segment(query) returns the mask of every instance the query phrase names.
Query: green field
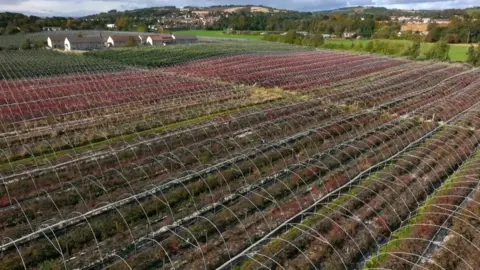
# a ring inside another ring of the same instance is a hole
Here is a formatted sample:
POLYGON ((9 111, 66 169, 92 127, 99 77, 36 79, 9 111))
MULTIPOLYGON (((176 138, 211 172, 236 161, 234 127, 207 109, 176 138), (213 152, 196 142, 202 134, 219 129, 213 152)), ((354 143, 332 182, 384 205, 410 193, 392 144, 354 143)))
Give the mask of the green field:
MULTIPOLYGON (((188 30, 184 31, 179 31, 175 33, 196 35, 202 37, 227 38, 233 38, 255 40, 262 40, 264 36, 258 35, 234 35, 224 34, 222 30, 188 30)), ((467 59, 467 54, 468 46, 463 44, 452 44, 450 50, 450 59, 453 61, 465 62, 467 59)), ((353 44, 351 43, 357 44, 361 43, 364 47, 370 40, 326 40, 326 43, 344 44, 346 46, 353 44)), ((428 49, 432 44, 430 43, 422 43, 422 54, 424 55, 428 49)), ((407 43, 405 44, 411 43, 411 41, 405 40, 387 40, 390 42, 407 43)))
MULTIPOLYGON (((467 56, 468 46, 464 44, 452 44, 450 48, 449 56, 452 61, 466 62, 467 56)), ((326 40, 326 43, 337 44, 343 44, 346 46, 353 44, 351 43, 357 44, 361 44, 364 46, 371 40, 326 40)), ((424 56, 425 52, 431 47, 432 43, 422 43, 422 53, 424 56)), ((386 40, 384 41, 402 43, 406 44, 411 43, 411 41, 405 40, 386 40)))
POLYGON ((222 33, 225 31, 221 30, 186 30, 182 31, 177 31, 173 33, 195 35, 201 37, 225 38, 236 38, 241 39, 258 40, 262 40, 264 36, 257 35, 259 36, 253 35, 236 35, 226 34, 222 33))
POLYGON ((264 41, 252 40, 227 40, 223 42, 216 42, 205 46, 205 44, 199 43, 187 45, 163 46, 128 48, 121 48, 106 50, 90 51, 84 56, 96 58, 132 66, 160 67, 167 66, 210 57, 222 55, 227 55, 239 53, 272 52, 309 51, 313 50, 313 48, 297 46, 281 43, 273 43, 264 41))

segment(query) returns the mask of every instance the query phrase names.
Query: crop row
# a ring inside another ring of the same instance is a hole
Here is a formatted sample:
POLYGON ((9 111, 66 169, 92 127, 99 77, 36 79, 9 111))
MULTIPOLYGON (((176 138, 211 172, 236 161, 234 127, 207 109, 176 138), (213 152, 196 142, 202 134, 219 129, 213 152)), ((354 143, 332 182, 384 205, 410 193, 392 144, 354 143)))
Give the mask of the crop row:
MULTIPOLYGON (((119 177, 124 178, 119 181, 126 183, 125 179, 132 177, 148 178, 150 175, 149 171, 157 172, 156 176, 159 176, 158 172, 161 172, 168 168, 167 178, 173 176, 172 171, 173 168, 182 169, 187 169, 186 165, 190 166, 198 161, 205 162, 205 158, 211 157, 213 152, 222 151, 218 154, 225 152, 220 149, 230 149, 226 151, 233 155, 235 147, 241 149, 244 145, 236 143, 237 145, 227 142, 223 143, 215 144, 211 150, 201 147, 198 149, 201 151, 196 154, 191 150, 185 155, 185 150, 181 149, 184 153, 180 154, 172 152, 172 156, 185 156, 182 160, 184 164, 180 163, 175 164, 170 161, 170 164, 160 161, 166 157, 139 156, 145 151, 138 151, 135 155, 135 162, 127 161, 131 155, 127 153, 126 157, 121 154, 120 159, 128 158, 124 161, 119 160, 118 156, 113 159, 114 163, 118 162, 116 171, 113 167, 108 166, 101 169, 97 168, 98 163, 93 163, 94 167, 83 167, 91 172, 88 177, 102 183, 104 179, 110 179, 114 184, 119 180, 113 180, 119 177), (147 162, 148 167, 142 167, 142 162, 147 162), (99 175, 91 174, 96 171, 99 175), (187 160, 189 155, 191 161, 187 160), (126 166, 130 162, 131 166, 126 166)), ((48 193, 42 195, 37 193, 40 189, 44 192, 50 192, 58 189, 66 184, 75 184, 75 182, 80 180, 74 175, 82 175, 81 170, 78 173, 66 171, 59 171, 55 170, 50 174, 41 174, 35 181, 30 173, 28 178, 22 181, 10 181, 13 182, 7 186, 11 190, 9 195, 7 192, 9 190, 4 190, 3 202, 12 202, 11 198, 15 198, 17 202, 33 196, 44 196, 48 193), (52 183, 51 178, 57 178, 59 182, 52 183), (47 185, 41 183, 48 183, 47 185)), ((305 121, 296 121, 291 124, 284 125, 293 130, 297 129, 310 121, 306 118, 300 118, 305 121), (292 126, 293 123, 297 126, 292 126)), ((158 153, 154 146, 150 144, 146 150, 153 152, 158 153)), ((161 146, 164 144, 172 145, 172 142, 160 141, 161 146)), ((69 194, 61 194, 59 198, 67 198, 69 194)), ((256 133, 257 138, 266 136, 256 133)), ((325 113, 331 115, 333 112, 325 113)), ((173 150, 170 146, 169 150, 173 150)), ((304 127, 308 128, 308 125, 304 127)))
MULTIPOLYGON (((480 220, 480 193, 477 186, 465 199, 467 200, 455 213, 451 221, 451 225, 448 230, 443 229, 442 234, 438 234, 443 238, 435 239, 440 243, 427 260, 422 261, 420 266, 426 269, 454 269, 458 270, 463 269, 475 269, 479 264, 480 252, 479 241, 480 233, 478 228, 478 224, 480 220)), ((471 181, 478 182, 478 174, 471 177, 471 181)))
MULTIPOLYGON (((154 119, 159 117, 145 117, 146 111, 142 109, 135 113, 135 107, 126 109, 123 104, 120 111, 129 111, 134 115, 127 115, 123 113, 115 115, 110 106, 104 114, 108 117, 106 121, 96 121, 98 126, 93 130, 82 130, 82 126, 92 128, 91 121, 74 120, 66 122, 64 126, 55 126, 51 124, 51 128, 33 131, 21 136, 16 135, 3 140, 7 143, 2 158, 11 161, 22 157, 36 155, 60 150, 73 148, 87 144, 91 142, 95 142, 128 133, 134 133, 139 131, 146 130, 156 127, 155 123, 164 124, 168 124, 162 115, 162 119, 154 119), (119 121, 123 121, 127 118, 131 118, 135 124, 129 125, 123 125, 124 129, 114 126, 119 121), (142 121, 136 121, 140 115, 144 117, 142 121), (19 140, 20 137, 23 140, 15 142, 14 139, 19 140), (65 126, 72 130, 65 130, 65 126)), ((368 98, 374 95, 378 97, 373 104, 375 105, 394 96, 387 94, 389 89, 375 89, 376 93, 364 93, 364 96, 368 98)), ((435 83, 435 78, 453 75, 460 70, 452 68, 445 73, 435 77, 435 73, 423 79, 431 85, 435 83)), ((158 108, 163 108, 169 101, 165 101, 163 105, 160 104, 152 105, 148 112, 151 115, 158 115, 158 108)), ((235 96, 226 96, 227 99, 233 98, 233 102, 232 107, 235 107, 235 102, 241 103, 241 95, 235 96)), ((418 84, 414 87, 409 87, 409 91, 412 92, 422 88, 423 84, 418 84)), ((81 118, 90 119, 99 118, 93 113, 87 114, 81 118)), ((203 106, 202 100, 198 101, 199 96, 195 95, 198 106, 203 106)), ((176 117, 167 121, 179 121, 184 119, 176 117)), ((217 105, 218 99, 212 106, 225 105, 221 103, 217 105)), ((340 92, 333 95, 334 97, 342 94, 340 92)), ((207 93, 205 97, 207 100, 210 93, 207 93)), ((337 99, 337 103, 343 101, 337 99)), ((191 109, 196 110, 197 106, 191 109)), ((346 101, 350 103, 355 102, 346 101)))
MULTIPOLYGON (((239 171, 236 172, 228 169, 215 173, 211 176, 206 176, 191 184, 185 186, 181 186, 163 195, 161 200, 153 198, 142 203, 143 208, 137 206, 121 216, 116 213, 112 213, 99 219, 89 222, 94 229, 101 225, 104 231, 108 231, 105 226, 107 226, 104 221, 122 220, 123 217, 128 222, 127 232, 129 227, 136 238, 142 235, 145 229, 143 226, 141 232, 136 232, 137 227, 141 224, 145 224, 145 218, 151 226, 163 226, 165 218, 161 218, 165 215, 169 215, 171 220, 175 220, 193 211, 201 209, 205 203, 212 203, 211 199, 215 201, 225 196, 224 192, 229 191, 238 190, 245 182, 252 184, 256 182, 258 177, 267 174, 274 174, 285 166, 285 159, 289 156, 290 162, 294 162, 298 159, 293 154, 289 155, 290 150, 286 148, 286 152, 282 155, 277 152, 277 161, 274 159, 266 163, 258 159, 238 164, 239 171), (185 208, 186 205, 190 204, 193 199, 194 208, 185 208), (158 225, 151 220, 155 217, 159 218, 158 225), (210 193, 210 195, 205 196, 204 192, 210 193), (183 211, 178 211, 179 208, 183 208, 183 211), (261 164, 265 164, 263 168, 261 164), (178 212, 178 215, 173 214, 178 212), (233 180, 239 178, 237 181, 233 180)), ((352 155, 359 155, 355 152, 361 150, 351 145, 350 148, 346 147, 345 151, 337 150, 337 154, 326 155, 323 159, 318 160, 314 159, 315 162, 320 164, 313 167, 321 168, 322 163, 324 167, 331 163, 330 167, 320 169, 319 174, 331 174, 332 181, 336 182, 336 173, 331 172, 334 168, 342 163, 342 160, 352 159, 352 155), (353 153, 348 154, 347 149, 353 153)), ((282 183, 278 183, 270 187, 273 193, 277 189, 276 196, 288 195, 283 191, 285 187, 282 183)), ((389 132, 391 138, 396 138, 398 132, 404 131, 407 126, 400 125, 397 131, 393 130, 389 132)), ((375 132, 370 135, 370 142, 373 146, 372 138, 377 138, 378 144, 382 141, 375 132)), ((237 204, 236 211, 243 209, 243 205, 249 201, 244 201, 243 203, 237 204)), ((316 179, 315 175, 312 175, 310 179, 302 179, 306 183, 316 179)), ((370 148, 366 145, 356 142, 357 147, 361 146, 366 150, 370 148)), ((287 190, 300 183, 292 181, 288 184, 293 185, 287 190)), ((75 231, 79 231, 81 227, 76 227, 70 235, 75 235, 75 231)), ((121 240, 116 238, 120 235, 117 234, 114 242, 120 244, 121 240)), ((273 158, 274 152, 266 156, 273 158)), ((332 146, 338 145, 338 142, 332 142, 332 146)), ((394 142, 388 147, 397 146, 394 142)), ((101 238, 109 243, 109 239, 101 238)), ((115 229, 109 233, 115 234, 115 229)), ((269 205, 266 200, 262 203, 269 205)), ((225 212, 220 212, 219 214, 225 215, 225 212)), ((327 186, 335 183, 326 183, 327 186)), ((318 149, 312 145, 316 152, 318 149)), ((81 235, 85 236, 86 230, 81 235)), ((83 230, 88 229, 86 225, 83 230)), ((221 215, 219 220, 223 220, 221 215)), ((79 243, 77 239, 74 243, 79 243)), ((307 171, 303 168, 304 173, 307 171)), ((406 139, 410 137, 406 135, 406 139)), ((95 241, 91 237, 91 241, 95 241)), ((34 247, 39 248, 36 245, 34 247)))
POLYGON ((0 87, 2 87, 2 80, 8 80, 28 78, 35 78, 49 76, 54 76, 64 74, 72 74, 98 72, 111 72, 125 70, 127 67, 111 61, 99 59, 91 59, 80 56, 82 55, 68 54, 57 52, 43 50, 31 51, 0 51, 0 87))
MULTIPOLYGON (((121 139, 104 146, 97 146, 94 152, 88 151, 80 152, 73 156, 59 156, 51 160, 44 167, 40 159, 30 166, 23 165, 22 171, 18 173, 3 171, 3 179, 7 182, 25 179, 52 179, 59 175, 66 177, 65 172, 73 170, 79 173, 83 170, 91 170, 95 168, 109 169, 111 164, 122 165, 132 158, 139 159, 145 158, 152 154, 166 152, 179 147, 187 147, 192 144, 222 135, 241 135, 249 131, 254 133, 255 129, 261 130, 262 124, 274 125, 285 121, 295 123, 297 120, 291 116, 304 117, 301 115, 310 113, 313 115, 323 115, 327 117, 333 117, 332 112, 340 112, 334 107, 322 107, 325 112, 310 112, 321 105, 320 100, 306 102, 282 103, 276 103, 274 107, 270 105, 252 108, 244 111, 233 111, 225 115, 221 114, 217 117, 211 116, 188 122, 182 125, 175 124, 169 129, 154 129, 155 133, 139 133, 132 137, 123 136, 121 139)), ((348 114, 348 107, 345 107, 344 112, 348 114)), ((298 121, 306 121, 301 117, 298 121)))
MULTIPOLYGON (((338 127, 337 126, 336 130, 338 130, 335 132, 341 131, 341 127, 339 131, 338 127)), ((333 131, 336 129, 332 130, 333 131)), ((330 132, 331 132, 331 131, 330 130, 330 132)))
MULTIPOLYGON (((93 200, 91 189, 95 189, 87 179, 95 179, 95 183, 100 184, 110 192, 126 184, 126 179, 130 179, 127 184, 132 185, 142 179, 149 185, 155 183, 165 181, 177 176, 183 171, 196 169, 205 165, 214 163, 223 158, 231 158, 242 153, 247 149, 259 146, 261 138, 270 141, 279 136, 290 136, 304 128, 312 128, 328 120, 333 113, 343 114, 340 110, 333 108, 328 111, 314 112, 315 108, 308 113, 310 117, 298 115, 299 119, 289 118, 290 119, 269 122, 256 132, 244 136, 234 138, 231 133, 227 135, 202 141, 189 145, 188 150, 176 137, 178 149, 174 149, 175 144, 169 144, 169 150, 163 149, 165 141, 160 141, 158 145, 152 145, 148 152, 137 151, 135 157, 131 153, 118 159, 112 159, 110 164, 105 162, 103 167, 88 167, 89 175, 82 175, 82 171, 74 172, 69 171, 63 172, 56 171, 49 174, 38 175, 37 179, 28 178, 18 181, 5 182, 1 192, 8 202, 14 197, 17 203, 27 199, 35 197, 35 203, 40 204, 39 198, 47 194, 37 194, 41 190, 49 193, 50 197, 47 201, 53 199, 62 202, 68 198, 77 203, 79 198, 75 199, 79 194, 88 195, 93 200), (70 192, 60 192, 54 195, 50 192, 63 188, 66 184, 70 192), (84 184, 88 189, 82 192, 84 184), (75 190, 71 189, 71 184, 75 185, 75 190), (56 181, 52 182, 56 177, 56 181)), ((348 124, 353 125, 359 125, 361 117, 357 117, 338 125, 337 130, 348 124)), ((185 141, 192 138, 187 134, 185 141)), ((137 191, 145 188, 136 186, 137 191)), ((3 221, 11 220, 3 216, 3 221)), ((65 202, 59 204, 66 207, 65 202)), ((24 204, 23 209, 28 209, 24 204)), ((17 225, 15 221, 10 222, 17 225)), ((244 130, 244 134, 249 132, 244 130)), ((36 212, 46 212, 42 211, 32 211, 36 212)))
POLYGON ((120 50, 105 50, 90 52, 86 54, 87 56, 124 64, 136 66, 157 67, 167 66, 189 62, 215 56, 228 55, 247 54, 262 55, 274 52, 285 52, 310 51, 313 49, 286 44, 257 41, 223 42, 215 42, 207 45, 202 43, 176 46, 160 47, 145 47, 131 48, 120 50))
MULTIPOLYGON (((471 195, 476 192, 479 184, 478 179, 480 172, 479 159, 480 155, 477 152, 474 157, 467 162, 448 179, 436 192, 429 197, 420 209, 416 210, 416 215, 411 218, 406 225, 399 230, 393 233, 389 242, 379 250, 378 254, 371 258, 367 264, 367 268, 376 268, 380 267, 385 268, 409 269, 417 265, 421 262, 428 260, 429 254, 436 246, 438 241, 442 240, 448 232, 453 220, 457 218, 457 213, 468 201, 471 195)), ((451 250, 458 256, 462 258, 464 250, 451 250)), ((449 260, 442 259, 443 264, 449 260)), ((478 149, 478 146, 471 148, 478 149)))
MULTIPOLYGON (((275 259, 269 260, 268 258, 281 250, 283 250, 284 246, 290 246, 290 251, 291 253, 291 249, 296 249, 296 245, 289 245, 288 241, 286 241, 286 242, 281 239, 277 240, 275 240, 271 245, 267 245, 266 249, 271 248, 274 250, 270 250, 268 254, 264 254, 262 253, 257 256, 253 259, 251 260, 251 264, 256 265, 261 265, 261 263, 259 264, 255 263, 255 261, 260 260, 261 262, 265 261, 269 261, 269 264, 274 264, 276 260, 275 259)), ((461 149, 461 153, 455 157, 460 157, 460 160, 464 160, 469 155, 464 153, 467 153, 476 147, 476 140, 477 140, 473 132, 464 129, 458 128, 454 128, 454 130, 459 129, 458 133, 459 132, 464 133, 469 133, 471 134, 467 136, 474 136, 474 140, 471 139, 464 142, 464 143, 468 144, 461 147, 457 146, 458 147, 452 147, 452 149, 456 149, 457 150, 461 149)), ((432 158, 429 162, 428 164, 429 168, 424 167, 426 168, 428 173, 435 165, 438 166, 436 163, 437 161, 438 163, 438 159, 432 158)), ((289 240, 296 239, 297 239, 298 233, 297 228, 291 230, 294 231, 290 234, 285 234, 287 235, 289 240)), ((342 267, 342 266, 338 264, 342 262, 337 258, 335 258, 331 260, 331 266, 329 263, 329 267, 333 267, 337 265, 336 267, 342 267)), ((353 260, 352 263, 356 263, 358 258, 358 250, 355 256, 350 258, 350 260, 353 260)), ((348 248, 351 250, 347 252, 349 250, 344 250, 339 254, 347 254, 352 252, 352 248, 348 248)), ((443 138, 436 144, 440 145, 444 143, 445 139, 443 138)), ((319 241, 322 242, 328 246, 330 242, 323 240, 320 239, 319 241)), ((451 158, 447 157, 448 162, 453 162, 456 160, 451 158)), ((391 208, 396 210, 392 212, 395 213, 397 211, 401 210, 397 207, 396 207, 391 208)), ((466 135, 462 135, 464 136, 457 136, 460 137, 460 141, 464 140, 466 135)), ((467 104, 471 104, 470 106, 474 105, 475 100, 473 100, 467 104)), ((349 198, 351 194, 347 195, 349 196, 343 198, 341 201, 342 201, 349 198)), ((316 254, 316 252, 308 252, 305 254, 316 254)), ((445 149, 442 151, 447 151, 447 153, 452 150, 449 149, 445 149)), ((314 228, 311 233, 313 233, 318 230, 314 228)), ((416 156, 420 157, 423 155, 411 155, 414 157, 416 156)), ((449 170, 444 169, 442 169, 442 173, 449 170)), ((299 257, 304 257, 306 256, 302 256, 306 253, 302 253, 299 257)), ((357 243, 359 241, 353 241, 353 244, 357 243)), ((455 140, 459 139, 456 136, 455 135, 455 140)), ((362 218, 359 218, 358 221, 363 220, 362 218)), ((456 110, 458 113, 461 109, 460 107, 459 110, 456 110)), ((372 247, 367 245, 366 247, 370 248, 372 247)), ((311 227, 310 225, 305 228, 311 227)), ((447 131, 451 133, 453 131, 447 131)), ((348 234, 344 235, 348 237, 348 234)), ((364 251, 362 252, 367 252, 368 250, 364 251)), ((442 155, 437 156, 441 157, 442 155)), ((311 237, 315 238, 315 236, 311 237)), ((375 237, 372 239, 376 239, 375 237)), ((308 262, 308 260, 304 261, 308 262)), ((333 268, 331 269, 335 269, 337 268, 333 268)), ((329 269, 331 268, 326 267, 329 269)), ((357 220, 356 217, 355 220, 357 220)), ((452 166, 454 165, 449 165, 452 166)), ((408 177, 411 178, 413 177, 408 177)), ((419 191, 414 191, 417 192, 419 191)), ((321 238, 323 237, 322 235, 321 238)), ((343 239, 342 242, 343 244, 343 239)))
MULTIPOLYGON (((460 189, 446 189, 475 164, 480 137, 476 129, 480 101, 478 71, 455 65, 418 63, 371 56, 320 52, 261 53, 216 57, 163 69, 122 71, 114 75, 89 73, 36 79, 1 81, 0 108, 20 107, 39 112, 44 104, 51 103, 52 107, 28 120, 9 118, 1 143, 5 161, 0 166, 0 259, 0 269, 46 268, 87 269, 113 268, 156 269, 160 268, 205 269, 233 267, 248 268, 353 268, 383 257, 378 265, 400 265, 394 258, 377 256, 377 252, 390 245, 397 234, 426 215, 422 210, 437 205, 435 199, 451 190, 461 197, 474 198, 473 181, 461 181, 460 189), (78 98, 87 107, 69 110, 64 105, 78 98), (92 132, 104 133, 102 137, 79 140, 75 137, 92 132), (30 153, 12 159, 23 146, 30 153), (60 140, 57 147, 43 148, 60 140), (285 88, 266 89, 257 86, 285 88)), ((440 230, 427 232, 423 238, 437 240, 443 237, 460 212, 470 201, 449 200, 450 208, 431 222, 441 223, 440 230)), ((423 257, 433 256, 443 250, 437 244, 419 245, 413 249, 423 257)), ((177 47, 161 61, 185 61, 176 55, 177 47)), ((126 49, 91 54, 115 55, 131 53, 126 49)))
MULTIPOLYGON (((156 172, 161 170, 165 171, 165 167, 169 170, 175 170, 176 164, 172 163, 169 165, 164 163, 158 162, 159 163, 154 163, 147 163, 148 167, 146 167, 142 170, 125 170, 124 175, 112 173, 107 171, 105 177, 105 181, 100 181, 103 179, 98 179, 98 183, 108 187, 111 186, 114 188, 118 185, 125 181, 125 179, 137 179, 140 177, 148 179, 149 174, 152 174, 152 178, 151 180, 155 179, 160 182, 167 180, 172 176, 168 173, 164 175, 156 173, 156 172), (158 166, 158 169, 154 168, 158 166)), ((363 119, 358 117, 358 120, 354 118, 341 124, 338 124, 334 127, 337 129, 330 128, 330 135, 326 134, 320 134, 316 136, 316 140, 324 140, 328 136, 337 136, 341 137, 340 135, 345 132, 352 131, 353 133, 353 127, 360 125, 367 122, 370 120, 375 118, 363 116, 363 119)), ((28 206, 23 206, 25 207, 13 209, 13 211, 6 212, 2 213, 5 214, 4 218, 5 221, 9 220, 11 225, 16 225, 15 229, 16 228, 21 228, 21 226, 18 226, 22 218, 22 214, 27 207, 28 206), (8 215, 9 212, 17 213, 18 218, 16 219, 8 215)), ((269 155, 275 154, 276 157, 275 160, 282 158, 282 155, 277 154, 279 150, 273 149, 265 152, 268 148, 263 147, 266 149, 261 151, 266 153, 264 153, 257 158, 259 163, 264 163, 269 161, 269 155)), ((84 195, 95 194, 95 192, 90 192, 90 188, 95 188, 95 185, 87 185, 84 195)), ((297 144, 301 145, 309 142, 315 138, 315 137, 310 136, 299 142, 297 144)), ((285 147, 283 151, 285 156, 290 153, 289 147, 285 147)), ((249 167, 253 166, 248 159, 243 166, 249 167)), ((29 216, 29 224, 31 224, 35 221, 33 216, 29 216)), ((48 207, 50 200, 45 200, 46 204, 44 208, 45 209, 48 207)), ((38 206, 39 201, 34 199, 33 204, 38 206)), ((71 196, 64 197, 72 199, 79 196, 70 197, 76 194, 72 194, 71 196)), ((23 181, 19 184, 29 184, 29 181, 23 181)), ((31 187, 32 189, 41 184, 39 181, 37 184, 31 187)), ((207 153, 209 151, 201 147, 199 150, 203 150, 207 153)), ((110 196, 117 193, 109 193, 104 195, 110 196)), ((32 213, 41 212, 43 211, 28 211, 32 213)), ((303 149, 297 147, 297 153, 303 149)), ((295 140, 297 140, 301 137, 295 136, 294 135, 295 140)), ((225 175, 230 171, 227 167, 225 175)), ((152 184, 152 182, 148 180, 147 184, 152 184)), ((382 121, 377 115, 376 119, 382 121)), ((127 191, 129 190, 128 185, 125 189, 127 191)), ((328 132, 329 128, 323 128, 328 132)), ((212 147, 217 147, 221 145, 215 145, 212 147)), ((201 181, 197 175, 196 179, 201 181)), ((60 193, 61 198, 64 196, 60 193)), ((179 167, 185 169, 184 166, 179 167)), ((243 159, 239 159, 240 162, 243 159)), ((45 183, 49 183, 47 180, 45 183)), ((97 195, 103 195, 101 193, 97 195)), ((81 197, 75 201, 78 201, 81 197)), ((73 189, 71 192, 74 193, 73 189)), ((189 164, 184 164, 187 166, 189 164)), ((249 169, 253 170, 254 168, 249 169)), ((61 203, 62 201, 57 202, 61 203)), ((25 220, 22 222, 26 222, 25 220)), ((65 187, 68 188, 69 186, 65 187)))
MULTIPOLYGON (((156 74, 149 72, 147 77, 145 74, 134 74, 131 76, 126 76, 126 81, 116 84, 107 82, 100 85, 94 83, 90 84, 82 83, 68 85, 59 87, 55 92, 59 92, 62 88, 72 88, 75 94, 60 97, 56 97, 47 93, 47 97, 41 97, 26 101, 18 101, 18 98, 12 97, 5 97, 0 107, 2 108, 2 120, 11 122, 22 121, 46 117, 52 115, 59 117, 63 114, 92 109, 97 107, 110 106, 134 102, 140 105, 147 104, 154 104, 158 100, 169 97, 169 94, 184 96, 188 93, 194 94, 203 91, 210 92, 211 94, 232 89, 230 85, 218 85, 212 83, 185 79, 185 81, 166 75, 156 74), (87 94, 74 89, 77 87, 89 92, 89 88, 93 88, 93 91, 87 94)), ((22 96, 26 96, 22 91, 13 89, 11 92, 22 96)), ((111 76, 124 76, 124 74, 117 74, 115 73, 111 76)), ((33 89, 34 93, 42 89, 33 89)))
MULTIPOLYGON (((201 61, 169 68, 167 70, 200 76, 206 76, 218 78, 228 81, 247 84, 251 85, 256 84, 267 87, 280 87, 286 90, 303 90, 324 85, 342 80, 363 76, 389 68, 401 65, 408 63, 400 60, 384 59, 370 56, 350 55, 345 55, 337 54, 332 56, 328 54, 315 52, 317 53, 306 53, 274 54, 261 58, 257 59, 255 55, 247 55, 243 56, 255 65, 243 67, 241 63, 230 68, 223 69, 221 65, 217 67, 215 61, 212 62, 207 60, 205 64, 201 61), (282 57, 281 63, 277 60, 282 57)), ((225 56, 222 60, 229 63, 238 59, 231 59, 225 56)))
POLYGON ((383 170, 364 180, 345 195, 322 207, 317 211, 310 213, 308 218, 304 216, 305 220, 298 224, 291 224, 292 228, 279 238, 272 241, 255 253, 255 257, 241 265, 243 269, 255 269, 262 265, 273 266, 277 264, 287 267, 294 265, 305 267, 319 266, 330 269, 352 268, 386 237, 403 221, 410 218, 411 211, 415 209, 426 195, 432 193, 446 177, 466 160, 475 148, 478 142, 477 136, 472 132, 460 129, 451 128, 440 132, 433 138, 406 154, 383 170), (448 154, 453 149, 462 149, 463 151, 457 155, 448 154))

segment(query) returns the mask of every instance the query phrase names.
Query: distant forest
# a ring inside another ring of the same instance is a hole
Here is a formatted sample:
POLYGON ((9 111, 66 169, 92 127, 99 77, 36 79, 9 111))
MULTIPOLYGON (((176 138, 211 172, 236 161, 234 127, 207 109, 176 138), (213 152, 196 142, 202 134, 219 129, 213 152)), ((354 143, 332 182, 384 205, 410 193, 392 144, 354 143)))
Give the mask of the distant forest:
MULTIPOLYGON (((419 37, 418 33, 408 33, 400 38, 405 39, 422 39, 429 42, 444 40, 450 43, 480 43, 480 8, 462 9, 453 9, 438 11, 421 10, 416 12, 401 10, 394 10, 378 7, 350 7, 330 11, 308 12, 299 12, 291 11, 279 13, 255 13, 243 11, 231 14, 219 12, 210 14, 219 18, 214 24, 208 26, 207 29, 214 30, 220 30, 231 29, 241 31, 286 31, 291 30, 304 31, 312 33, 333 34, 340 36, 345 32, 354 32, 363 38, 397 39, 402 24, 390 20, 390 16, 411 15, 432 18, 450 19, 451 23, 447 25, 430 24, 428 28, 429 32, 427 36, 419 37)), ((107 23, 115 23, 120 30, 130 31, 147 30, 146 25, 157 24, 157 19, 163 16, 169 17, 179 13, 179 9, 169 5, 169 7, 139 9, 120 12, 115 10, 79 18, 73 18, 57 17, 43 18, 15 13, 0 13, 0 35, 10 35, 18 33, 28 33, 41 31, 45 26, 76 30, 87 30, 91 29, 100 30, 105 29, 107 23)))

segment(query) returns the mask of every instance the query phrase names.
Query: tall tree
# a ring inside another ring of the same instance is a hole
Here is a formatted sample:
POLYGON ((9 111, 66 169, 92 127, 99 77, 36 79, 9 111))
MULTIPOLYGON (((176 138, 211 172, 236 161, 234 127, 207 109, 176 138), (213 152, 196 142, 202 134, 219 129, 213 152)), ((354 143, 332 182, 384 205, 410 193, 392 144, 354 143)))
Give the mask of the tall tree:
POLYGON ((427 59, 435 59, 443 61, 446 61, 450 59, 449 56, 450 45, 446 42, 442 40, 432 45, 430 49, 427 51, 426 55, 427 59))
POLYGON ((128 27, 129 23, 129 19, 126 17, 120 17, 122 18, 118 18, 115 22, 115 26, 120 30, 124 30, 128 27))
POLYGON ((148 28, 146 24, 142 23, 143 24, 139 24, 137 28, 137 32, 147 32, 148 30, 148 28))

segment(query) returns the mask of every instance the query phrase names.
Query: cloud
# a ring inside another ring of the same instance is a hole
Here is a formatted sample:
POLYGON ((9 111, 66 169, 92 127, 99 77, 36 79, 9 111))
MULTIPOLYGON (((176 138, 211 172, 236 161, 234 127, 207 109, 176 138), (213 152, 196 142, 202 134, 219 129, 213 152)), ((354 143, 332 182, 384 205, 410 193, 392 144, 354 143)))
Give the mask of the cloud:
POLYGON ((324 10, 333 9, 341 7, 365 5, 374 6, 383 6, 391 8, 418 9, 430 9, 459 8, 478 5, 478 0, 320 0, 258 0, 254 1, 242 0, 178 0, 174 2, 167 0, 69 0, 0 0, 0 11, 22 12, 28 14, 47 16, 57 15, 58 16, 79 16, 101 12, 105 12, 112 9, 116 9, 120 10, 170 5, 183 6, 189 5, 196 6, 224 5, 235 4, 249 4, 253 3, 273 7, 303 11, 314 10, 324 10))

